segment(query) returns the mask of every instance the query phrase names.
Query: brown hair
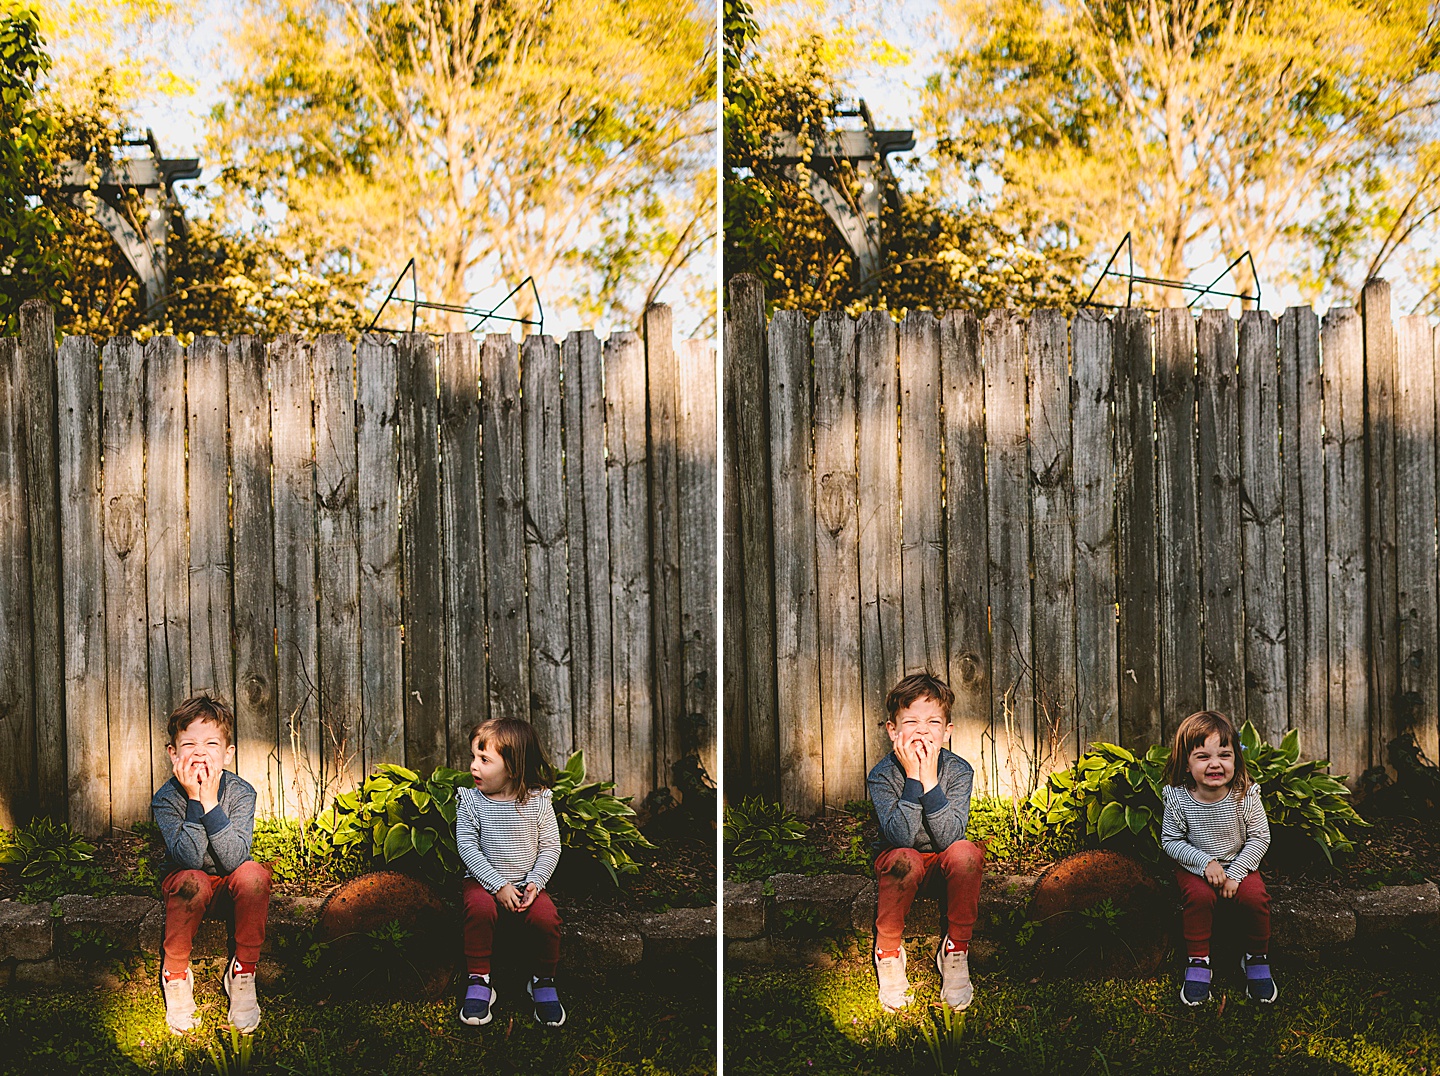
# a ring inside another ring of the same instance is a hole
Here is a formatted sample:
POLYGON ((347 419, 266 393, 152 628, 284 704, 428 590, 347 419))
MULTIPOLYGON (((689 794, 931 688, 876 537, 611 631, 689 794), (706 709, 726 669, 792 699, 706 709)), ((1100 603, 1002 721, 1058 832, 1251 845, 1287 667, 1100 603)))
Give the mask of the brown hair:
POLYGON ((1182 721, 1176 731, 1171 753, 1164 770, 1164 779, 1170 786, 1194 788, 1194 780, 1190 775, 1188 762, 1190 753, 1203 745, 1210 735, 1218 733, 1220 745, 1232 747, 1235 757, 1234 774, 1231 785, 1231 792, 1239 802, 1243 802, 1251 782, 1244 760, 1239 736, 1230 720, 1222 713, 1207 710, 1191 714, 1182 721))
POLYGON ((887 696, 886 705, 889 723, 894 723, 897 713, 923 698, 930 698, 939 704, 948 725, 950 718, 950 712, 954 699, 953 692, 946 683, 928 672, 907 675, 893 687, 887 696))
POLYGON ((507 718, 489 720, 476 725, 470 732, 470 742, 473 749, 478 741, 480 747, 494 747, 504 766, 508 779, 518 788, 517 803, 524 804, 532 791, 553 786, 555 780, 554 769, 546 757, 532 725, 528 721, 507 718))
POLYGON ((174 745, 179 734, 197 720, 208 720, 214 722, 224 733, 227 745, 233 744, 235 724, 233 713, 226 703, 206 692, 201 692, 183 700, 169 715, 167 727, 170 745, 174 745))

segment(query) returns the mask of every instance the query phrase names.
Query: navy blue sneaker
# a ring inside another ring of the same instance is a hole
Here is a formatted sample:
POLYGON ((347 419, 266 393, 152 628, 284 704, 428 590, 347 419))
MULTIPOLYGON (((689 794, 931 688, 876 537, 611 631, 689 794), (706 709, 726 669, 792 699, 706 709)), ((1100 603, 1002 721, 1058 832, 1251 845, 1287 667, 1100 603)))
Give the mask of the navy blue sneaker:
POLYGON ((461 1022, 474 1026, 481 1026, 489 1023, 493 1017, 492 1008, 496 993, 489 981, 489 976, 471 975, 459 1017, 461 1022))
POLYGON ((1187 964, 1180 994, 1182 1002, 1188 1006, 1195 1007, 1205 1004, 1210 998, 1211 969, 1207 963, 1192 963, 1187 964))
POLYGON ((1246 980, 1246 995, 1253 1001, 1264 1004, 1273 1003, 1278 996, 1278 988, 1273 979, 1268 963, 1267 957, 1263 954, 1249 954, 1242 957, 1241 968, 1246 980))
POLYGON ((553 978, 543 978, 533 977, 528 984, 527 989, 533 1001, 535 1019, 544 1026, 559 1027, 565 1023, 566 1013, 558 997, 553 978))

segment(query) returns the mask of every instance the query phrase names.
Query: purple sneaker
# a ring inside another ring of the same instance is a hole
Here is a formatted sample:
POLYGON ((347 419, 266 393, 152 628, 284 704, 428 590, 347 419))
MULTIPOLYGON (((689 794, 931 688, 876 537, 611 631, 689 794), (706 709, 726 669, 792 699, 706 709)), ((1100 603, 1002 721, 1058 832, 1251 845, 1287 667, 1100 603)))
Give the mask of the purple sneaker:
POLYGON ((474 1026, 480 1026, 489 1023, 493 1017, 492 1006, 496 993, 489 981, 489 976, 471 975, 459 1018, 461 1022, 474 1026))
POLYGON ((1253 1001, 1263 1004, 1273 1003, 1278 996, 1278 988, 1274 981, 1265 954, 1242 956, 1241 968, 1246 980, 1246 995, 1253 1001))
POLYGON ((553 978, 545 978, 533 977, 527 987, 533 1002, 535 1020, 548 1027, 559 1027, 565 1023, 566 1013, 558 997, 553 978))
POLYGON ((1196 1007, 1204 1004, 1209 1000, 1212 972, 1209 964, 1191 963, 1186 966, 1180 994, 1182 1002, 1187 1006, 1196 1007))

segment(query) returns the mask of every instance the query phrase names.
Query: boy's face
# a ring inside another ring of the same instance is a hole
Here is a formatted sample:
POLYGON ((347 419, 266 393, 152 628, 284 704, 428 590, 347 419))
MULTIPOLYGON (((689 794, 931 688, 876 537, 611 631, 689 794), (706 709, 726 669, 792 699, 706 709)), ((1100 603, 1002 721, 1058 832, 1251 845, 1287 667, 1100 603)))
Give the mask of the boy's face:
POLYGON ((172 765, 177 765, 183 770, 188 767, 203 768, 214 774, 234 761, 235 750, 219 724, 207 718, 201 718, 191 722, 187 727, 177 733, 174 744, 166 746, 172 765))
POLYGON ((886 729, 893 746, 909 748, 915 743, 923 740, 933 749, 945 745, 954 727, 947 719, 944 710, 938 701, 929 697, 921 697, 896 713, 891 721, 887 722, 886 729))

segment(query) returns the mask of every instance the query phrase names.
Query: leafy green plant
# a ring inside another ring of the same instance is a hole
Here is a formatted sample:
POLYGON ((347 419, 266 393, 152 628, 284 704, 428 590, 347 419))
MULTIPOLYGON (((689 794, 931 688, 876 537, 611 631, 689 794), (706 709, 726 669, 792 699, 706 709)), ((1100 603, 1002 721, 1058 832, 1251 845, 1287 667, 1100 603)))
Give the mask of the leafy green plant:
POLYGON ((1252 779, 1260 785, 1267 816, 1272 827, 1293 828, 1313 839, 1332 864, 1335 852, 1353 852, 1354 845, 1341 826, 1367 827, 1371 824, 1357 814, 1348 800, 1349 791, 1341 781, 1328 773, 1329 760, 1314 760, 1300 764, 1298 732, 1291 728, 1277 747, 1262 741, 1253 725, 1248 722, 1239 730, 1245 761, 1252 779))
POLYGON ((25 824, 11 834, 5 847, 0 852, 0 863, 19 868, 21 901, 34 903, 51 900, 70 893, 103 893, 113 888, 107 876, 94 860, 95 846, 64 823, 57 824, 48 818, 42 817, 25 824))
POLYGON ((260 862, 269 864, 275 881, 285 882, 305 878, 338 881, 353 876, 364 869, 358 842, 342 847, 334 846, 330 835, 314 823, 276 818, 256 819, 252 847, 252 857, 260 862))
POLYGON ((920 1018, 920 1033, 936 1072, 940 1076, 956 1071, 964 1052, 963 1043, 966 1015, 964 1010, 953 1009, 942 1002, 939 1006, 938 1018, 928 1013, 920 1018))
POLYGON ((620 798, 613 795, 614 781, 586 782, 583 751, 575 751, 557 772, 552 797, 563 846, 590 856, 604 866, 613 881, 618 885, 618 875, 638 873, 639 865, 629 853, 632 848, 653 847, 631 820, 635 815, 629 797, 620 798))
POLYGON ((727 807, 724 814, 723 838, 729 876, 737 880, 749 880, 778 872, 802 858, 807 827, 791 812, 780 804, 757 797, 745 797, 740 804, 727 807))
POLYGON ((206 1052, 217 1076, 242 1076, 251 1069, 253 1050, 253 1034, 243 1034, 231 1025, 229 1029, 228 1042, 217 1030, 214 1041, 206 1045, 206 1052))

